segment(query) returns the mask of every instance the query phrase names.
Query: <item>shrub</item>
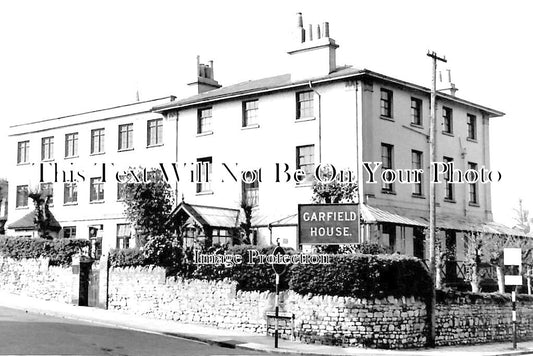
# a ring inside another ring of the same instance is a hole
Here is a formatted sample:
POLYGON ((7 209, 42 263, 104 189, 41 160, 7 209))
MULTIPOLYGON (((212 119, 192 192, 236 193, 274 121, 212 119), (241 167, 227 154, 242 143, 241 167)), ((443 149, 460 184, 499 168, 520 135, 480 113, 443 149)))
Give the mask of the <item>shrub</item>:
POLYGON ((354 244, 334 245, 336 244, 328 245, 317 245, 316 247, 317 253, 336 254, 352 254, 356 253, 367 254, 386 254, 391 252, 390 248, 377 243, 363 242, 361 243, 354 244))
POLYGON ((412 296, 425 298, 429 295, 431 280, 428 271, 419 259, 400 255, 373 255, 355 254, 351 255, 330 255, 331 265, 294 265, 291 269, 290 289, 301 294, 313 294, 367 298, 382 298, 387 296, 406 297, 412 296))
POLYGON ((109 251, 109 265, 113 267, 127 267, 144 266, 149 264, 142 251, 138 248, 127 248, 123 249, 113 249, 109 251))
MULTIPOLYGON (((243 256, 243 260, 242 264, 230 266, 218 265, 196 265, 192 277, 201 279, 214 280, 219 280, 227 278, 237 282, 237 287, 239 290, 252 291, 275 291, 275 274, 270 264, 249 264, 249 250, 258 250, 259 254, 271 254, 276 246, 264 247, 262 248, 249 245, 238 245, 224 249, 220 249, 216 252, 223 254, 238 254, 243 256)), ((284 290, 288 289, 288 282, 290 278, 290 269, 288 268, 286 273, 280 278, 280 290, 284 290)), ((294 250, 285 248, 285 251, 289 254, 294 252, 294 250)))
POLYGON ((0 239, 0 255, 18 260, 25 259, 33 259, 42 257, 49 258, 51 265, 70 265, 72 261, 72 256, 78 253, 82 248, 88 248, 90 244, 89 240, 83 239, 58 239, 50 240, 41 238, 21 237, 12 237, 2 236, 0 239))

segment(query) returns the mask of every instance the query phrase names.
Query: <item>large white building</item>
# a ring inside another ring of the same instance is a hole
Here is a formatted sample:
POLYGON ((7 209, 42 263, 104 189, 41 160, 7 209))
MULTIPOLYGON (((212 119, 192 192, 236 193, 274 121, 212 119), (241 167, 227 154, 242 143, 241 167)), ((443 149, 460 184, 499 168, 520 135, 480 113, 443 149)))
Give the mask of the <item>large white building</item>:
MULTIPOLYGON (((428 225, 429 133, 430 89, 368 70, 336 65, 337 44, 330 35, 329 24, 311 25, 305 30, 300 14, 289 54, 292 63, 285 74, 222 87, 214 78, 213 63, 203 64, 198 60, 196 80, 188 84, 193 96, 182 99, 167 98, 11 127, 10 136, 12 168, 9 179, 10 199, 9 226, 30 212, 26 191, 32 187, 27 178, 35 176, 35 167, 30 164, 56 162, 65 167, 71 163, 92 165, 101 161, 119 162, 133 166, 151 165, 155 162, 178 163, 178 167, 186 167, 177 184, 178 205, 174 214, 188 219, 190 241, 207 238, 213 243, 230 243, 236 235, 236 229, 245 219, 242 202, 252 205, 253 241, 259 244, 274 244, 278 238, 284 246, 300 247, 297 218, 298 204, 311 203, 312 181, 295 182, 294 175, 286 182, 286 170, 292 174, 299 168, 310 174, 318 164, 332 164, 338 169, 352 170, 359 187, 359 205, 362 217, 361 235, 352 242, 376 241, 401 253, 425 257, 424 228, 428 225), (368 182, 369 175, 362 167, 365 162, 381 162, 384 169, 423 169, 426 173, 419 184, 368 182), (196 183, 189 180, 189 173, 197 163, 209 163, 210 183, 196 183), (233 178, 243 171, 261 171, 261 181, 249 185, 233 178)), ((53 213, 61 227, 60 236, 88 237, 95 232, 104 239, 104 248, 125 246, 124 239, 128 232, 116 186, 108 184, 100 191, 99 172, 90 172, 76 188, 64 182, 53 183, 54 195, 53 213)), ((452 88, 448 93, 441 91, 437 97, 437 156, 440 161, 451 161, 459 170, 490 168, 489 124, 491 119, 503 115, 500 111, 459 98, 452 88)), ((458 257, 463 255, 462 237, 465 232, 484 230, 499 233, 512 232, 492 221, 490 184, 443 184, 437 188, 437 225, 445 231, 447 247, 457 249, 458 257)))
POLYGON ((167 97, 67 116, 12 126, 9 133, 9 156, 12 168, 8 173, 10 203, 7 225, 7 235, 35 236, 36 232, 33 223, 33 204, 27 193, 41 189, 51 194, 50 210, 59 229, 52 231, 61 237, 103 238, 103 249, 128 246, 131 228, 125 218, 118 184, 113 173, 122 169, 150 166, 155 158, 173 160, 176 140, 174 122, 151 110, 153 106, 171 102, 175 97, 167 97), (105 163, 105 184, 102 170, 105 163))

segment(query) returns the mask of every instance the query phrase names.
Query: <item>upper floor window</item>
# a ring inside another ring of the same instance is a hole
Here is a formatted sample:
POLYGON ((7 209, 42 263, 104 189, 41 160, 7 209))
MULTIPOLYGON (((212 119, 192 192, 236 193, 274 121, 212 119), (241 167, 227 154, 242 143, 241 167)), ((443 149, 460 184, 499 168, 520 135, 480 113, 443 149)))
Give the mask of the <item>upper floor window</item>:
POLYGON ((131 124, 127 124, 119 125, 118 150, 124 150, 133 148, 133 124, 129 123, 131 124))
POLYGON ((384 180, 382 184, 382 190, 386 192, 393 192, 394 188, 393 183, 385 181, 385 178, 392 181, 392 178, 389 173, 383 171, 393 169, 393 145, 382 143, 381 146, 382 176, 384 180))
POLYGON ((211 191, 211 186, 212 164, 212 157, 206 157, 197 159, 197 163, 196 167, 197 171, 197 177, 199 178, 199 182, 197 183, 196 192, 198 193, 211 191))
POLYGON ((314 153, 314 145, 307 145, 301 146, 296 147, 296 168, 301 169, 305 172, 306 176, 305 180, 307 181, 312 180, 314 173, 315 164, 314 153))
POLYGON ((205 108, 203 109, 199 109, 198 111, 197 126, 197 132, 198 134, 210 132, 212 131, 212 108, 205 108))
POLYGON ((117 185, 117 201, 123 201, 126 199, 127 195, 127 183, 118 182, 117 185))
POLYGON ((411 98, 411 123, 417 125, 422 125, 422 100, 417 98, 411 98))
POLYGON ((29 162, 29 140, 25 141, 18 142, 17 149, 17 162, 18 164, 27 163, 29 162))
POLYGON ((244 174, 242 185, 242 193, 243 201, 249 206, 255 206, 259 204, 259 186, 258 171, 249 171, 244 174))
POLYGON ((90 202, 99 202, 104 200, 104 184, 101 178, 91 178, 90 181, 90 202))
POLYGON ((65 135, 65 157, 74 157, 78 156, 78 134, 77 132, 75 133, 70 133, 65 135))
POLYGON ((453 113, 452 109, 447 107, 443 107, 443 132, 445 133, 452 134, 453 132, 453 113))
POLYGON ((309 118, 314 117, 314 95, 313 91, 305 91, 303 92, 296 93, 296 119, 309 118))
POLYGON ((46 137, 42 138, 41 154, 41 158, 43 161, 48 160, 52 160, 54 157, 54 138, 53 136, 51 137, 46 137))
POLYGON ((23 207, 27 207, 28 205, 28 185, 20 185, 22 186, 17 186, 16 195, 16 207, 18 208, 23 207))
MULTIPOLYGON (((479 203, 478 198, 478 187, 477 183, 469 183, 469 203, 472 204, 476 205, 479 203)), ((477 164, 472 162, 468 162, 468 166, 469 170, 476 171, 477 173, 477 168, 478 168, 477 164)), ((467 175, 470 180, 470 181, 474 181, 475 174, 472 172, 467 172, 467 175)))
POLYGON ((156 119, 152 120, 147 121, 147 146, 161 145, 163 142, 163 120, 161 119, 156 119))
POLYGON ((64 204, 72 204, 77 203, 78 192, 77 191, 77 183, 75 182, 66 182, 68 183, 64 183, 64 204))
POLYGON ((380 111, 380 116, 388 118, 392 118, 392 108, 393 92, 390 90, 381 88, 380 111))
POLYGON ((104 148, 105 132, 103 128, 99 129, 95 129, 91 130, 91 154, 105 153, 104 152, 104 148))
MULTIPOLYGON (((445 175, 445 186, 444 199, 447 200, 453 201, 455 196, 454 193, 454 185, 455 184, 451 183, 452 174, 450 169, 449 168, 447 172, 445 175)), ((445 163, 451 163, 453 162, 453 158, 447 157, 443 157, 444 164, 445 163)))
MULTIPOLYGON (((412 169, 415 170, 422 170, 423 160, 423 155, 422 151, 412 150, 412 169)), ((420 173, 419 179, 420 177, 420 182, 414 182, 413 185, 413 195, 422 196, 423 192, 422 176, 420 173)))
POLYGON ((243 104, 243 120, 242 125, 243 127, 247 127, 255 125, 257 125, 258 102, 258 100, 251 100, 249 101, 244 101, 243 104))
POLYGON ((477 138, 476 118, 476 116, 471 114, 467 114, 467 136, 469 139, 476 140, 477 138))
POLYGON ((48 197, 49 198, 48 202, 51 206, 53 203, 53 183, 41 183, 40 185, 41 191, 44 197, 48 197))

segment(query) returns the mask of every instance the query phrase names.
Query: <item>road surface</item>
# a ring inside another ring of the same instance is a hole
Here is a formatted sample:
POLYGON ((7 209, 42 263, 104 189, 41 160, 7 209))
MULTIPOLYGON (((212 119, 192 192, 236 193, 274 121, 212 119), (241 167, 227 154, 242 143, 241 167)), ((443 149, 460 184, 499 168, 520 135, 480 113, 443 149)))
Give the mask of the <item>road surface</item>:
POLYGON ((186 356, 201 355, 266 355, 266 353, 237 349, 225 348, 185 339, 119 328, 98 324, 28 313, 19 310, 0 308, 0 355, 125 355, 182 355, 186 356))

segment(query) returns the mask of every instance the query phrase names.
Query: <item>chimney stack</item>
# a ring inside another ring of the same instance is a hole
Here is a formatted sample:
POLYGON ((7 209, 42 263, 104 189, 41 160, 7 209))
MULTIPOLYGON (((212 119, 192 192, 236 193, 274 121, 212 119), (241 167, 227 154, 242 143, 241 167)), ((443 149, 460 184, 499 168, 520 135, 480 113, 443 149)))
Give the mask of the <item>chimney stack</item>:
POLYGON ((192 82, 187 84, 189 88, 189 95, 195 95, 215 89, 222 87, 214 78, 214 69, 212 60, 208 61, 208 65, 200 63, 200 57, 198 54, 196 62, 196 79, 192 82))
POLYGON ((295 31, 294 40, 288 53, 291 57, 291 80, 294 81, 329 75, 336 70, 336 49, 339 47, 332 38, 329 37, 329 23, 325 22, 316 25, 308 24, 307 29, 304 29, 302 13, 297 13, 297 25, 295 31))

